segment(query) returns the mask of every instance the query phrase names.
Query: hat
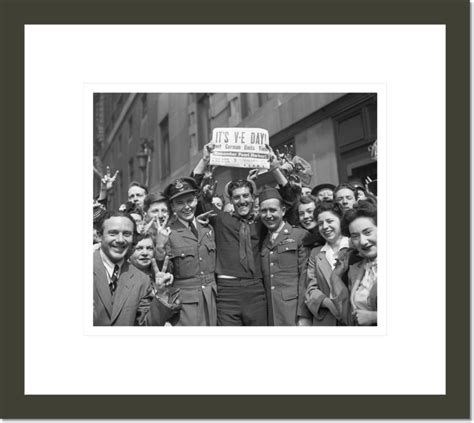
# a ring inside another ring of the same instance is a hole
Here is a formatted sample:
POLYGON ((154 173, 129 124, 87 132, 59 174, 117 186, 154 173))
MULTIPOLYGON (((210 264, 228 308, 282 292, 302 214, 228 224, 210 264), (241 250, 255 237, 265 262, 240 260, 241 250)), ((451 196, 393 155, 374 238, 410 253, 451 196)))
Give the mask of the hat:
POLYGON ((158 202, 167 202, 167 198, 161 193, 149 193, 151 194, 147 194, 144 200, 144 210, 148 210, 151 205, 152 204, 158 202))
POLYGON ((352 178, 354 179, 349 178, 349 182, 353 187, 357 189, 361 189, 365 191, 365 187, 363 184, 361 179, 359 178, 352 178))
POLYGON ((163 193, 167 200, 170 201, 180 196, 190 193, 194 193, 198 191, 197 183, 191 178, 186 177, 182 178, 176 180, 172 183, 167 186, 163 193))
POLYGON ((106 209, 104 205, 97 202, 95 202, 93 206, 93 222, 98 222, 106 213, 106 209))
POLYGON ((335 185, 328 183, 323 183, 325 184, 320 184, 314 187, 311 192, 311 195, 316 196, 317 196, 318 192, 324 189, 329 189, 333 191, 334 191, 335 187, 335 185))
POLYGON ((270 199, 278 199, 282 202, 283 201, 281 196, 278 190, 274 188, 268 188, 264 190, 259 194, 259 200, 260 204, 264 201, 270 199))

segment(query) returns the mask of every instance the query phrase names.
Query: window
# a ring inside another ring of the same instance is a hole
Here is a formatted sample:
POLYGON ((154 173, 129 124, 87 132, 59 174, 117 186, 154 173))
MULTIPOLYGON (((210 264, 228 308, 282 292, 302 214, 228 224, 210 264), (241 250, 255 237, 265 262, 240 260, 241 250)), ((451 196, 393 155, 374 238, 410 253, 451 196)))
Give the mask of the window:
POLYGON ((128 120, 128 133, 129 143, 133 137, 133 116, 130 116, 128 120))
POLYGON ((123 152, 122 137, 122 136, 121 132, 118 136, 118 150, 119 156, 121 156, 123 152))
POLYGON ((128 162, 128 170, 129 182, 132 182, 134 179, 134 159, 132 158, 130 158, 128 162))
POLYGON ((141 98, 142 110, 142 119, 146 117, 148 112, 147 107, 148 109, 147 98, 147 94, 142 94, 141 98))
POLYGON ((242 93, 240 96, 241 110, 241 118, 242 120, 246 118, 248 116, 249 112, 248 96, 246 93, 242 93))
POLYGON ((198 98, 197 108, 198 122, 197 120, 198 128, 198 149, 202 149, 204 145, 208 143, 211 137, 210 131, 211 127, 210 119, 209 115, 210 103, 209 94, 201 94, 198 98))
POLYGON ((170 153, 169 126, 168 116, 166 116, 160 124, 161 148, 160 154, 161 158, 161 178, 164 179, 170 175, 171 171, 170 160, 171 162, 170 153))
POLYGON ((120 169, 117 177, 118 181, 118 202, 121 203, 124 201, 122 199, 123 197, 124 188, 123 183, 123 179, 122 170, 120 169))
POLYGON ((269 98, 267 93, 259 93, 257 94, 258 98, 258 107, 261 107, 267 102, 269 98))
MULTIPOLYGON (((372 158, 368 149, 377 138, 377 98, 376 94, 368 93, 366 94, 351 94, 346 96, 342 99, 348 103, 340 114, 334 116, 335 131, 338 155, 339 179, 343 181, 359 179, 363 182, 367 176, 373 180, 377 180, 377 162, 372 158)), ((376 192, 376 187, 371 187, 372 192, 376 192)))

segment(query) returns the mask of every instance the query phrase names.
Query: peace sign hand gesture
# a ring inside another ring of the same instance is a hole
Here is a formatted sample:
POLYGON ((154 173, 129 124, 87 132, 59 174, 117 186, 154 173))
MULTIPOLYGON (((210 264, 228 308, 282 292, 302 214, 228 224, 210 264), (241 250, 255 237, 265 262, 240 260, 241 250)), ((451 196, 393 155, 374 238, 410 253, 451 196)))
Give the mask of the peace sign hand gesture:
POLYGON ((214 210, 210 210, 210 211, 203 213, 197 216, 196 219, 199 223, 205 226, 207 226, 209 223, 209 217, 213 217, 217 216, 217 214, 214 210))
POLYGON ((157 295, 162 295, 167 293, 167 288, 171 286, 174 281, 174 277, 171 273, 167 273, 166 271, 168 267, 169 263, 169 256, 166 256, 161 270, 159 268, 155 258, 152 259, 152 267, 154 272, 155 278, 155 283, 154 288, 157 295))
POLYGON ((109 166, 107 166, 106 169, 106 174, 102 177, 101 182, 101 189, 104 190, 108 191, 112 189, 114 183, 119 173, 119 169, 115 172, 114 176, 111 176, 111 170, 109 166))
POLYGON ((154 220, 157 232, 156 239, 156 246, 159 248, 164 248, 164 247, 168 242, 171 231, 171 230, 167 225, 168 221, 168 217, 167 217, 161 221, 158 217, 155 217, 154 220))

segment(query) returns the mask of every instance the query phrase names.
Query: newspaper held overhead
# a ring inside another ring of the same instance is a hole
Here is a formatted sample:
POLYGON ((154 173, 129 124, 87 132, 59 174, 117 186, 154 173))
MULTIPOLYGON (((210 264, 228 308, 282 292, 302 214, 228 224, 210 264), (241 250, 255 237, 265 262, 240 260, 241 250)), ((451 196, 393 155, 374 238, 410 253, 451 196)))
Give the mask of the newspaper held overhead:
POLYGON ((269 143, 269 135, 267 130, 259 128, 214 128, 212 136, 212 142, 216 145, 210 156, 210 165, 245 168, 252 168, 269 169, 269 164, 270 154, 268 149, 269 143))

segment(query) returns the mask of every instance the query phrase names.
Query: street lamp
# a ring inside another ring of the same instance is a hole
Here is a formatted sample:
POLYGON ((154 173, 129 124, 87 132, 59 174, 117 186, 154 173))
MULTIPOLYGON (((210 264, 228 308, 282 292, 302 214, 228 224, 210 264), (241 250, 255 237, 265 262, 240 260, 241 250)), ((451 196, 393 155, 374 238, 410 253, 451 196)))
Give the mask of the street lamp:
POLYGON ((136 155, 138 162, 138 166, 142 172, 142 179, 145 179, 144 183, 147 187, 149 183, 149 174, 150 170, 151 158, 153 150, 153 141, 142 137, 142 141, 140 145, 141 149, 136 155), (143 178, 143 175, 145 175, 145 178, 143 178))

